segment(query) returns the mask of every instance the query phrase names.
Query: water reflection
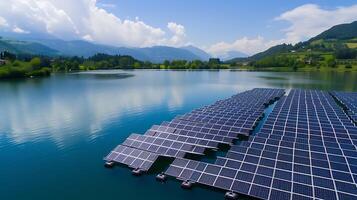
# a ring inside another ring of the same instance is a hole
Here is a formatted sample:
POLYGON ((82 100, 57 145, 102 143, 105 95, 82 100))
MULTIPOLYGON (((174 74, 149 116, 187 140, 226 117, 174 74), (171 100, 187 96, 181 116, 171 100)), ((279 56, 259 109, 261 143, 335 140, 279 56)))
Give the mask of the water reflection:
POLYGON ((313 89, 330 90, 353 91, 357 91, 357 72, 307 72, 285 73, 283 72, 279 73, 275 73, 271 72, 264 76, 260 76, 260 78, 265 80, 265 81, 269 86, 283 88, 302 88, 313 89))
MULTIPOLYGON (((114 123, 121 123, 122 119, 135 115, 141 115, 147 112, 155 112, 152 108, 160 109, 164 107, 170 112, 195 104, 199 105, 212 102, 214 100, 227 97, 237 92, 257 87, 300 88, 312 88, 330 90, 343 90, 350 91, 357 90, 357 73, 288 73, 254 72, 205 71, 199 72, 177 71, 151 71, 138 71, 106 73, 100 72, 71 75, 57 75, 49 78, 17 81, 0 81, 0 90, 2 94, 0 101, 0 132, 1 136, 9 139, 12 143, 19 144, 31 141, 50 139, 59 147, 63 148, 69 140, 80 135, 93 139, 99 136, 106 125, 114 123)), ((0 139, 0 145, 4 141, 0 139)))
POLYGON ((72 78, 64 77, 55 77, 59 83, 51 83, 52 80, 40 82, 25 82, 5 84, 1 85, 1 91, 6 94, 1 100, 0 130, 6 137, 11 139, 13 143, 23 143, 27 141, 31 141, 48 138, 61 147, 66 144, 65 140, 69 140, 79 132, 86 132, 90 138, 101 132, 103 125, 118 120, 125 114, 139 114, 144 112, 149 107, 154 107, 161 104, 165 97, 170 97, 167 102, 169 107, 173 109, 183 104, 182 91, 179 87, 163 88, 159 88, 148 85, 140 87, 129 87, 120 83, 114 85, 110 84, 81 82, 70 87, 68 81, 72 83, 72 78), (57 88, 57 84, 65 84, 57 88))
POLYGON ((118 70, 116 71, 110 70, 106 71, 96 71, 82 72, 72 73, 68 75, 76 76, 76 78, 81 79, 86 78, 93 79, 101 79, 105 80, 116 79, 120 79, 129 78, 133 76, 134 76, 134 74, 123 72, 122 72, 118 70))

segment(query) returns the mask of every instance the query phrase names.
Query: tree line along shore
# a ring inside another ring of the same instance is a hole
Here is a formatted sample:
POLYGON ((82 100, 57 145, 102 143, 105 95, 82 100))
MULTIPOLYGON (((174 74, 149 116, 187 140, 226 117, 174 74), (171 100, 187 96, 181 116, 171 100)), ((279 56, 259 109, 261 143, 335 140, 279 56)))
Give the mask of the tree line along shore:
POLYGON ((268 56, 258 60, 252 60, 244 59, 232 62, 223 62, 217 58, 212 58, 207 61, 195 60, 192 61, 182 60, 165 61, 161 63, 154 63, 146 61, 140 61, 130 56, 122 55, 110 55, 99 53, 87 58, 74 56, 72 57, 52 57, 36 55, 16 55, 9 52, 1 52, 0 57, 0 78, 4 79, 49 76, 53 72, 68 72, 94 70, 117 69, 161 69, 184 70, 214 70, 225 69, 255 71, 346 71, 357 71, 357 51, 347 51, 344 49, 333 53, 327 53, 314 51, 309 53, 307 52, 291 51, 288 53, 281 53, 268 56))

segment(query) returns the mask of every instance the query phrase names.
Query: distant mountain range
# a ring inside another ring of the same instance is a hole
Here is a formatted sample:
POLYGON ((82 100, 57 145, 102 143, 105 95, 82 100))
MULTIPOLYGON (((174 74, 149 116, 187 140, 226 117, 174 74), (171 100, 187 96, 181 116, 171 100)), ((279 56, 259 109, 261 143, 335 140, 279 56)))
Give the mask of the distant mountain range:
POLYGON ((119 47, 97 44, 81 40, 67 41, 51 38, 41 39, 26 37, 18 39, 13 37, 8 37, 0 39, 0 51, 7 50, 19 54, 32 54, 52 56, 79 56, 88 57, 98 53, 103 53, 111 55, 129 55, 139 60, 157 63, 167 60, 208 60, 211 56, 203 50, 193 46, 192 45, 179 48, 164 46, 157 46, 142 48, 119 47))
MULTIPOLYGON (((157 46, 142 48, 120 47, 98 44, 81 40, 66 41, 43 35, 37 35, 37 37, 32 37, 26 34, 5 34, 6 37, 0 39, 0 51, 7 50, 19 54, 30 54, 54 56, 79 56, 88 57, 98 53, 103 53, 111 55, 129 55, 139 60, 157 63, 167 60, 207 60, 212 56, 203 50, 191 45, 179 48, 164 46, 157 46)), ((357 48, 357 21, 348 24, 343 24, 337 25, 327 30, 305 42, 301 42, 295 45, 287 44, 282 44, 274 46, 264 51, 248 57, 246 54, 236 51, 231 51, 219 56, 220 58, 228 63, 237 62, 245 62, 256 61, 273 55, 295 51, 307 51, 307 49, 315 49, 320 46, 324 46, 324 50, 336 48, 336 44, 342 45, 346 45, 350 48, 357 48)))
POLYGON ((237 58, 244 58, 248 57, 248 55, 244 53, 237 51, 229 51, 225 53, 224 54, 219 56, 223 61, 232 60, 230 59, 237 58))
POLYGON ((57 55, 60 53, 58 51, 39 43, 23 41, 16 40, 2 39, 0 41, 0 51, 9 51, 13 53, 20 54, 30 54, 47 55, 52 56, 57 55))
POLYGON ((228 63, 239 62, 244 62, 255 61, 271 56, 284 53, 287 54, 295 52, 319 51, 323 50, 324 52, 333 51, 342 46, 346 46, 348 48, 353 49, 357 49, 357 21, 352 22, 352 23, 336 25, 312 38, 307 41, 298 43, 294 45, 288 44, 282 44, 274 46, 268 49, 267 50, 245 58, 241 58, 237 57, 227 61, 228 63))
POLYGON ((181 49, 184 49, 189 51, 199 57, 203 60, 210 60, 208 59, 212 57, 212 56, 203 50, 192 45, 188 45, 190 46, 181 47, 181 49))

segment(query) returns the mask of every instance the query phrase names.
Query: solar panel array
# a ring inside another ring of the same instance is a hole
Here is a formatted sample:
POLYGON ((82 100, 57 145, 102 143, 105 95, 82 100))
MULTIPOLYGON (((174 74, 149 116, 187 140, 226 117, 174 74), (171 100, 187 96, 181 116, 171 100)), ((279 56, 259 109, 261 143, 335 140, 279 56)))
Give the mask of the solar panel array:
POLYGON ((157 153, 161 155, 175 157, 183 157, 186 152, 189 153, 203 155, 205 148, 201 146, 197 146, 189 143, 172 140, 168 138, 163 138, 159 136, 161 135, 157 135, 158 137, 153 136, 136 134, 132 134, 124 141, 123 145, 128 146, 139 149, 144 150, 151 152, 157 153))
POLYGON ((160 125, 153 125, 144 135, 136 134, 132 134, 120 145, 113 150, 108 156, 104 158, 107 161, 112 161, 127 165, 132 168, 138 168, 146 172, 159 156, 182 158, 187 154, 199 155, 203 155, 207 149, 217 149, 219 144, 231 144, 239 135, 248 136, 263 114, 265 106, 285 94, 283 89, 254 89, 249 91, 243 92, 224 100, 220 100, 213 104, 193 111, 182 116, 178 116, 173 120, 169 122, 164 122, 160 125), (151 159, 147 160, 140 158, 141 162, 137 161, 135 162, 130 158, 123 159, 122 148, 134 149, 136 154, 146 152, 151 155, 151 159))
POLYGON ((272 112, 267 119, 259 133, 248 140, 232 146, 225 157, 218 157, 214 164, 206 163, 177 157, 164 174, 186 180, 263 199, 357 199, 357 153, 356 148, 357 128, 329 94, 325 92, 310 90, 300 90, 294 89, 285 97, 278 101, 272 112))
MULTIPOLYGON (((252 89, 254 90, 247 91, 234 96, 228 99, 216 102, 215 104, 198 109, 184 115, 176 117, 173 121, 182 121, 179 123, 185 123, 183 121, 202 123, 206 124, 205 128, 210 129, 207 131, 219 131, 223 133, 219 134, 236 138, 238 134, 248 136, 254 127, 264 111, 265 105, 270 103, 270 102, 283 95, 284 91, 280 89, 252 89)), ((198 126, 203 127, 200 124, 198 126)))
POLYGON ((132 148, 121 145, 118 145, 114 150, 110 152, 110 153, 106 158, 106 160, 114 161, 120 163, 121 163, 133 168, 139 168, 145 171, 149 170, 149 169, 155 161, 157 159, 158 155, 153 153, 132 148))
POLYGON ((342 103, 346 108, 349 115, 354 122, 357 123, 357 92, 332 92, 332 95, 342 103))

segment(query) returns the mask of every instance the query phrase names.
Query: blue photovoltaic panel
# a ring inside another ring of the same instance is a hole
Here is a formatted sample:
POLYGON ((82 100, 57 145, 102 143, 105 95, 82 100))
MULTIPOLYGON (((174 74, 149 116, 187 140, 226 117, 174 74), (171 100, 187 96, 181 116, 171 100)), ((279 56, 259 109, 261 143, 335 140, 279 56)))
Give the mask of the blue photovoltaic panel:
POLYGON ((255 89, 250 91, 244 92, 225 100, 219 101, 210 106, 195 110, 182 116, 179 116, 175 118, 174 122, 180 123, 180 121, 187 121, 191 122, 204 123, 206 127, 215 131, 223 130, 228 132, 226 136, 230 136, 234 138, 238 135, 244 135, 248 136, 253 129, 257 122, 262 116, 265 106, 271 102, 284 94, 284 90, 274 89, 255 89))
POLYGON ((249 135, 249 133, 250 129, 247 128, 233 127, 218 125, 206 123, 201 123, 182 120, 175 119, 170 122, 164 122, 162 125, 171 127, 172 128, 184 130, 190 130, 197 131, 201 133, 205 133, 208 134, 221 136, 229 138, 235 139, 240 135, 249 135))
POLYGON ((263 199, 357 199, 357 189, 356 184, 357 178, 356 127, 328 93, 314 90, 292 90, 287 97, 283 97, 276 105, 258 134, 232 147, 225 157, 219 157, 214 164, 176 158, 165 173, 183 180, 190 180, 198 183, 263 199))
POLYGON ((118 145, 115 149, 111 151, 109 155, 104 159, 107 161, 112 161, 123 164, 135 169, 137 168, 141 169, 145 171, 148 171, 152 165, 156 160, 158 157, 158 155, 153 153, 148 152, 132 148, 121 145, 118 145))
POLYGON ((123 143, 123 145, 134 148, 156 153, 160 155, 172 157, 183 157, 185 153, 190 153, 194 154, 203 155, 205 148, 201 146, 191 145, 193 144, 173 140, 150 136, 149 135, 131 134, 123 143))
POLYGON ((355 123, 357 123, 357 92, 332 92, 332 95, 345 106, 348 114, 355 123))
POLYGON ((149 162, 140 162, 144 159, 133 159, 140 152, 144 152, 155 155, 180 158, 184 156, 188 153, 202 155, 206 149, 216 149, 220 143, 230 144, 240 135, 249 135, 257 121, 262 115, 266 105, 280 97, 284 94, 284 90, 278 89, 254 89, 233 96, 227 99, 218 101, 212 105, 197 109, 181 117, 177 117, 172 122, 165 122, 159 126, 154 126, 143 135, 135 134, 130 135, 127 139, 107 156, 104 160, 113 161, 125 164, 129 166, 146 170, 150 167, 149 162), (125 152, 132 151, 134 155, 126 156, 120 152, 125 150, 125 152))
POLYGON ((178 134, 175 129, 165 126, 159 126, 155 125, 144 134, 160 138, 187 143, 190 144, 200 146, 207 148, 217 148, 219 143, 220 142, 216 141, 209 139, 205 139, 204 137, 200 137, 197 135, 186 135, 178 134))
POLYGON ((226 137, 219 134, 211 133, 208 132, 208 128, 207 130, 204 129, 196 130, 192 127, 178 127, 174 124, 176 123, 168 122, 163 122, 162 125, 154 125, 150 130, 146 131, 151 134, 156 134, 156 132, 168 132, 174 134, 185 136, 193 137, 196 138, 200 138, 203 140, 213 141, 214 142, 228 144, 232 144, 234 138, 230 137, 226 137), (171 127, 169 126, 167 125, 171 125, 171 127))

